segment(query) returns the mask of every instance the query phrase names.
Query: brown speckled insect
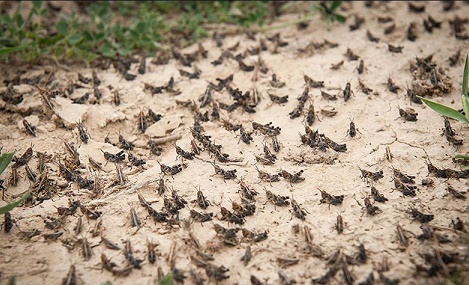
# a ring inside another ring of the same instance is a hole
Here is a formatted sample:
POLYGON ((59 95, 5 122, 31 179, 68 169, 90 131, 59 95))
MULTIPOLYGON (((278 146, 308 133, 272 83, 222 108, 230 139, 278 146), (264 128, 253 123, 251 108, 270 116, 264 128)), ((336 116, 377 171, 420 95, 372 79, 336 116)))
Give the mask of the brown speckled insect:
POLYGON ((102 236, 101 237, 101 242, 103 242, 103 244, 104 244, 106 248, 113 250, 120 250, 120 248, 117 244, 102 236))
POLYGON ((391 77, 388 77, 387 85, 388 89, 390 92, 398 94, 398 90, 402 89, 394 83, 391 77))
POLYGON ((416 31, 416 24, 417 23, 413 22, 411 23, 410 23, 406 33, 406 36, 408 40, 413 42, 414 41, 417 39, 417 35, 415 29, 416 31))
POLYGON ((133 150, 134 148, 134 144, 131 142, 126 140, 123 136, 124 135, 119 134, 119 139, 120 147, 125 150, 133 150))
POLYGON ((344 101, 348 101, 353 93, 352 89, 351 91, 351 85, 349 81, 348 83, 347 81, 346 86, 344 90, 343 89, 344 101))
POLYGON ((338 234, 342 234, 343 233, 344 225, 343 218, 339 213, 336 219, 336 223, 335 227, 338 233, 338 234))
POLYGON ((357 132, 357 130, 355 126, 355 123, 352 121, 350 121, 349 129, 348 132, 348 136, 349 134, 351 138, 352 136, 352 138, 356 136, 357 132))
POLYGON ((143 261, 144 260, 136 259, 133 255, 133 251, 131 245, 130 240, 126 240, 126 242, 124 250, 124 255, 130 266, 132 266, 137 269, 141 269, 141 264, 143 261))
POLYGON ((244 143, 249 144, 250 144, 251 140, 252 142, 253 140, 252 136, 248 133, 247 133, 243 127, 242 125, 239 130, 240 132, 241 137, 240 138, 244 143))
POLYGON ((239 67, 242 71, 249 72, 254 70, 254 66, 252 65, 246 65, 240 58, 238 61, 237 59, 239 67))
POLYGON ((433 220, 434 216, 433 214, 425 214, 421 212, 414 208, 410 208, 409 212, 414 219, 422 223, 427 223, 433 220))
POLYGON ((33 172, 31 168, 30 168, 28 164, 25 165, 25 170, 27 178, 32 182, 35 183, 37 179, 37 177, 36 173, 33 172))
POLYGON ((185 151, 180 147, 175 144, 174 143, 175 150, 176 148, 177 157, 182 157, 189 160, 193 160, 195 154, 194 153, 185 151))
POLYGON ((394 46, 390 44, 388 44, 388 50, 393 53, 402 53, 402 49, 405 47, 401 46, 394 46))
POLYGON ((392 33, 393 32, 394 32, 396 26, 394 22, 393 24, 392 24, 384 29, 384 34, 387 35, 392 33))
POLYGON ((342 203, 345 196, 343 195, 332 195, 328 193, 325 191, 318 189, 321 192, 321 196, 320 203, 327 203, 333 205, 338 205, 342 203))
POLYGON ((76 270, 75 265, 71 265, 68 272, 66 277, 62 280, 62 285, 75 285, 77 284, 76 275, 76 270))
POLYGON ((301 182, 305 180, 305 178, 300 176, 303 174, 304 170, 300 170, 299 172, 292 174, 284 170, 282 170, 279 172, 279 176, 283 177, 286 180, 291 184, 292 183, 297 183, 301 182))
POLYGON ((199 190, 197 192, 197 197, 196 201, 200 208, 205 209, 209 206, 211 205, 210 200, 209 202, 203 194, 199 186, 199 190))
POLYGON ((425 7, 426 9, 425 5, 419 6, 416 5, 410 2, 408 4, 409 11, 413 12, 414 13, 421 13, 425 12, 425 7))
POLYGON ((246 267, 247 265, 251 259, 252 258, 251 247, 248 245, 246 248, 245 252, 241 259, 241 260, 246 267))
POLYGON ((466 197, 462 192, 458 191, 451 186, 449 184, 447 187, 447 191, 455 198, 457 199, 466 200, 466 197))
POLYGON ((380 39, 376 37, 373 36, 369 30, 368 29, 366 34, 369 41, 373 42, 378 43, 380 39))
POLYGON ((82 245, 82 253, 85 260, 86 261, 87 261, 91 258, 92 254, 91 246, 90 245, 88 241, 84 236, 80 241, 81 241, 82 245))
POLYGON ((335 64, 331 64, 331 65, 330 69, 334 70, 338 70, 344 63, 344 60, 341 61, 335 64))
POLYGON ((301 208, 298 204, 294 199, 291 199, 291 203, 294 215, 298 218, 302 220, 305 220, 306 212, 303 208, 302 210, 301 208))
POLYGON ((279 152, 280 148, 280 144, 277 139, 277 136, 272 136, 272 148, 273 148, 275 152, 279 152))
POLYGON ((373 197, 374 201, 381 202, 379 203, 383 203, 389 200, 377 190, 376 187, 372 186, 371 187, 371 196, 373 197))
POLYGON ((245 220, 244 218, 237 215, 231 212, 227 209, 225 207, 221 207, 221 211, 222 219, 236 224, 244 224, 245 220))
POLYGON ((30 135, 35 137, 36 135, 36 127, 31 125, 26 119, 23 119, 22 123, 25 128, 26 132, 30 135))
POLYGON ((145 115, 143 111, 140 111, 140 112, 137 117, 138 117, 138 120, 137 125, 139 130, 143 133, 144 133, 147 128, 147 120, 145 115))
POLYGON ((165 174, 166 175, 171 175, 171 176, 176 174, 182 171, 183 167, 181 164, 176 165, 172 166, 168 166, 159 162, 157 163, 160 165, 161 173, 165 174))
POLYGON ((81 122, 77 122, 77 126, 79 133, 80 139, 86 144, 88 143, 89 137, 89 136, 84 127, 82 123, 81 122))
POLYGON ((376 181, 384 177, 383 175, 383 171, 381 170, 374 172, 369 171, 364 169, 359 168, 359 169, 361 172, 361 178, 365 180, 367 179, 371 179, 372 181, 376 181))
POLYGON ((104 151, 100 149, 103 153, 105 159, 110 162, 117 163, 118 163, 125 160, 125 154, 123 150, 122 150, 115 154, 112 154, 108 152, 104 151))
POLYGON ((346 53, 345 56, 351 61, 358 60, 359 58, 359 56, 353 53, 353 51, 349 48, 348 48, 346 53))
MULTIPOLYGON (((304 80, 307 86, 307 87, 316 88, 323 88, 324 86, 324 81, 318 81, 314 80, 310 77, 305 74, 304 75, 304 80)), ((307 93, 309 90, 310 89, 305 89, 305 93, 307 93)), ((305 101, 307 100, 302 100, 305 101)))
POLYGON ((270 174, 266 172, 259 170, 256 165, 256 168, 258 172, 258 177, 263 181, 270 182, 276 182, 280 181, 279 175, 277 174, 270 174))
POLYGON ((269 94, 269 96, 272 102, 279 104, 282 104, 288 102, 288 95, 282 96, 278 96, 271 94, 269 94))
POLYGON ((359 64, 357 68, 358 73, 361 74, 363 73, 364 69, 364 61, 361 59, 359 62, 359 64))
POLYGON ((211 165, 213 165, 215 170, 215 174, 213 175, 220 175, 222 176, 224 180, 231 180, 236 178, 237 177, 236 173, 237 171, 236 169, 230 170, 225 170, 220 167, 214 163, 211 165))
POLYGON ((33 155, 33 146, 31 145, 23 154, 20 158, 16 158, 14 159, 15 163, 12 167, 14 168, 18 168, 22 166, 27 164, 29 162, 33 155))
POLYGON ((418 113, 412 108, 406 108, 405 110, 399 107, 398 106, 399 110, 399 115, 405 119, 405 121, 417 121, 417 119, 418 113))
POLYGON ((267 199, 276 206, 286 206, 290 204, 290 201, 287 200, 291 199, 287 196, 283 196, 274 194, 270 191, 268 189, 266 192, 267 199))
POLYGON ((203 223, 204 222, 211 221, 213 216, 213 213, 201 213, 196 211, 192 209, 190 211, 190 215, 193 220, 196 221, 203 223))
POLYGON ((366 211, 368 215, 373 216, 377 214, 382 212, 378 207, 373 205, 368 197, 365 197, 364 200, 366 211))

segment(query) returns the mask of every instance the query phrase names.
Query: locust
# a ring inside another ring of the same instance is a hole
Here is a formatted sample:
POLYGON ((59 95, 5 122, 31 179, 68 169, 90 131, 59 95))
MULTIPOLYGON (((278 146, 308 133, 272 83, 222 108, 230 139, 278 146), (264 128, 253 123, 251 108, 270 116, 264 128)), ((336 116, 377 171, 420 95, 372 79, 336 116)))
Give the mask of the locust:
POLYGON ((26 119, 23 119, 22 123, 25 128, 26 132, 30 135, 36 137, 36 127, 31 125, 26 119))
POLYGON ((332 195, 328 193, 325 191, 318 189, 321 193, 321 196, 320 203, 326 203, 334 205, 338 205, 342 203, 344 198, 344 195, 332 195))
POLYGON ((286 206, 290 204, 290 201, 287 200, 291 199, 287 196, 283 196, 274 194, 270 191, 268 189, 266 192, 267 199, 272 203, 277 206, 286 206))
POLYGON ((305 220, 306 212, 303 208, 302 210, 301 208, 298 204, 293 198, 291 201, 291 203, 294 215, 298 218, 302 220, 305 220))
POLYGON ((301 176, 304 171, 302 170, 299 171, 299 172, 292 174, 284 170, 281 170, 281 172, 279 172, 279 176, 283 177, 283 178, 291 183, 297 183, 301 182, 305 180, 305 178, 301 176))

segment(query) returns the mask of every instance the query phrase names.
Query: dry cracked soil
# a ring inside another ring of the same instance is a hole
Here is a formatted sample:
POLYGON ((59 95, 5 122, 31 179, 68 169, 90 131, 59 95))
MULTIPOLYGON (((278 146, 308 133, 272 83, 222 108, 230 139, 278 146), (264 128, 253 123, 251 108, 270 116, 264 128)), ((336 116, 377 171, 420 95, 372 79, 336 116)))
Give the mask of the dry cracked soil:
POLYGON ((271 25, 283 27, 262 33, 225 35, 218 42, 210 38, 180 51, 174 48, 150 58, 116 59, 91 68, 76 67, 36 66, 12 73, 9 66, 1 72, 0 132, 2 152, 16 151, 16 159, 2 176, 6 188, 2 203, 15 199, 29 189, 33 195, 22 205, 11 211, 12 229, 5 220, 0 237, 0 281, 3 285, 14 275, 19 284, 154 284, 170 273, 174 284, 438 284, 458 278, 467 284, 467 170, 451 158, 456 153, 467 153, 467 126, 453 120, 448 121, 419 102, 416 93, 459 109, 465 52, 469 50, 464 28, 469 10, 467 3, 457 2, 446 12, 444 2, 407 3, 382 1, 367 7, 364 2, 346 2, 340 12, 347 15, 347 23, 327 28, 319 16, 301 28, 284 24, 299 18, 299 13, 281 16, 271 25))

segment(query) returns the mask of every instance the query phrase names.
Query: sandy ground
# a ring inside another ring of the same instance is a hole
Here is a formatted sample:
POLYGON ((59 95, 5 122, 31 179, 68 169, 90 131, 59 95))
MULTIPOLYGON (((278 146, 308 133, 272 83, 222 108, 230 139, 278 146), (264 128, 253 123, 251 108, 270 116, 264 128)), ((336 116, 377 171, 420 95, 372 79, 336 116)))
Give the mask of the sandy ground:
MULTIPOLYGON (((334 272, 326 284, 347 284, 345 273, 350 272, 353 284, 364 283, 371 273, 376 281, 362 284, 440 284, 453 272, 467 270, 467 233, 453 228, 452 221, 467 221, 467 201, 451 195, 447 189, 450 185, 465 196, 468 188, 466 178, 437 178, 427 170, 427 161, 440 168, 462 169, 451 158, 456 153, 467 153, 467 128, 458 122, 450 121, 458 137, 463 139, 463 145, 455 147, 442 136, 443 118, 426 107, 410 102, 405 88, 412 86, 413 79, 410 67, 418 59, 433 55, 433 62, 443 69, 453 86, 450 92, 433 98, 460 109, 459 101, 463 56, 451 67, 447 59, 459 51, 468 52, 468 42, 456 39, 451 33, 449 20, 466 17, 469 6, 458 1, 452 11, 442 12, 442 2, 428 2, 422 14, 410 12, 407 3, 374 4, 371 9, 359 2, 344 4, 347 25, 333 25, 329 32, 319 18, 312 20, 306 29, 298 30, 292 26, 255 35, 254 41, 245 34, 225 37, 221 48, 211 39, 200 42, 209 54, 191 64, 201 69, 200 78, 190 79, 181 75, 178 69, 194 72, 173 58, 166 65, 155 65, 147 57, 145 74, 138 74, 139 63, 133 63, 128 73, 139 75, 129 82, 112 66, 107 70, 74 68, 69 72, 55 68, 55 77, 45 90, 63 90, 70 81, 82 84, 72 94, 50 98, 55 110, 49 110, 36 87, 26 84, 15 85, 16 92, 25 92, 23 102, 17 105, 2 103, 0 134, 4 152, 15 150, 19 158, 32 144, 35 153, 28 166, 39 176, 37 152, 53 155, 45 171, 58 185, 49 188, 53 196, 41 202, 38 198, 45 193, 35 193, 36 200, 12 210, 13 229, 0 232, 0 278, 2 285, 13 275, 19 284, 58 284, 74 268, 76 284, 157 284, 160 277, 170 272, 183 274, 185 284, 198 284, 195 275, 212 284, 307 284, 324 281, 326 272, 334 272), (230 86, 243 92, 258 90, 261 99, 253 114, 238 108, 232 112, 220 110, 220 121, 211 116, 213 102, 232 103, 233 99, 226 90, 212 92, 211 101, 200 112, 208 111, 210 121, 201 123, 204 133, 231 158, 241 158, 241 162, 215 163, 224 170, 236 169, 236 179, 227 179, 215 174, 212 157, 206 149, 192 160, 177 158, 174 142, 163 143, 159 157, 150 151, 147 141, 176 137, 178 147, 190 152, 194 116, 189 107, 178 105, 177 101, 193 100, 200 107, 199 96, 205 93, 208 83, 232 74, 234 78, 230 86), (259 41, 277 34, 289 45, 275 49, 273 41, 266 40, 268 50, 243 58, 244 63, 254 66, 260 57, 268 68, 267 72, 241 70, 235 59, 225 59, 220 66, 211 64, 223 51, 239 42, 234 55, 259 46, 259 41), (305 116, 311 103, 315 108, 315 120, 310 128, 347 147, 345 152, 325 151, 303 144, 299 136, 305 134, 305 116), (69 155, 64 142, 76 147, 81 162, 80 175, 95 182, 90 189, 80 188, 76 182, 67 182, 58 171, 69 155), (233 212, 233 203, 242 203, 241 183, 258 192, 254 198, 255 212, 239 225, 223 219, 222 207, 233 212), (164 199, 171 201, 171 189, 187 202, 179 212, 179 222, 156 222, 139 202, 140 194, 156 212, 165 212, 164 199), (146 161, 142 167, 132 166, 128 160, 116 164, 106 161, 102 151, 114 154, 119 151, 118 134, 136 145, 131 154, 146 161), (325 84, 322 88, 311 88, 302 115, 293 119, 289 117, 305 88, 304 74, 325 84), (415 177, 415 196, 404 196, 395 185, 393 168, 415 177), (257 169, 273 174, 284 170, 290 173, 302 172, 303 181, 291 183, 285 179, 271 183, 260 180, 257 169), (281 127, 279 153, 273 151, 270 137, 253 130, 253 122, 281 127), (267 198, 266 191, 287 197, 305 211, 304 220, 298 218, 290 205, 276 207, 267 198), (127 276, 118 276, 120 271, 131 267, 124 254, 126 241, 130 241, 134 258, 144 261, 127 276), (95 100, 92 84, 77 82, 78 73, 90 78, 92 70, 97 72, 102 99, 95 100), (222 119, 242 126, 253 135, 250 144, 243 143, 239 132, 225 130, 222 119), (172 76, 179 95, 163 90, 160 95, 144 90, 144 82, 158 87, 167 84, 172 76), (138 128, 140 111, 147 115, 149 108, 163 117, 154 124, 147 118, 147 128, 144 134, 138 128), (262 165, 254 156, 263 157, 264 144, 278 157, 273 165, 262 165), (56 208, 69 206, 69 201, 79 201, 83 208, 62 217, 56 208), (334 195, 344 195, 343 201, 334 205, 321 202, 321 190, 334 195), (183 163, 182 171, 172 176, 162 174, 159 163, 170 166, 183 163), (429 34, 421 23, 429 15, 443 23, 429 34), (411 107, 418 113, 417 121, 407 121, 399 115, 398 109, 411 107), (190 217, 190 210, 213 214, 213 220, 201 223, 190 217), (362 178, 361 170, 382 171, 384 177, 375 181, 362 178), (411 209, 435 216, 429 223, 422 223, 410 214, 411 209), (364 73, 358 74, 359 60, 350 60, 344 55, 349 48, 364 61, 364 73), (199 188, 211 203, 205 211, 195 202, 199 188), (389 200, 381 204, 370 196, 371 184, 389 200), (418 38, 413 42, 406 39, 406 29, 414 21, 418 38), (86 145, 80 138, 77 126, 80 120, 90 137, 86 145), (22 116, 36 128, 36 137, 27 134, 22 122, 22 116), (339 46, 314 48, 302 52, 310 43, 321 44, 326 40, 339 46), (350 31, 355 15, 366 20, 358 30, 350 31), (155 244, 156 261, 152 264, 148 257, 148 243, 155 244), (103 269, 102 253, 116 265, 111 271, 103 269), (288 102, 280 104, 271 102, 269 95, 288 96, 288 102), (232 238, 214 225, 240 229, 232 238), (90 98, 83 104, 72 104, 72 100, 81 96, 90 91, 90 98), (399 88, 397 94, 388 91, 387 84, 389 76, 399 88), (102 164, 103 170, 91 170, 88 156, 102 164), (120 247, 115 251, 104 246, 101 235, 120 247), (271 85, 272 73, 286 85, 277 89, 271 85), (348 81, 354 94, 346 101, 342 95, 348 81), (135 210, 141 227, 132 227, 131 209, 135 210), (359 87, 358 79, 373 90, 366 96, 359 87), (389 52, 388 44, 403 47, 401 54, 389 52), (337 100, 327 100, 321 96, 321 90, 337 96, 337 100), (348 131, 352 120, 359 132, 353 138, 348 131), (343 220, 343 233, 338 233, 336 223, 339 214, 343 220), (432 230, 434 235, 423 241, 422 228, 432 230), (125 179, 116 185, 116 169, 121 169, 125 179), (397 226, 402 228, 408 242, 399 241, 397 226), (157 194, 161 178, 167 187, 163 195, 157 194), (381 39, 377 43, 368 41, 366 31, 381 39), (48 233, 63 232, 56 240, 47 240, 48 233), (120 94, 121 104, 112 103, 115 89, 120 94), (101 213, 98 219, 87 215, 85 209, 101 213), (338 111, 334 117, 326 116, 322 109, 338 111), (394 19, 388 23, 378 23, 378 16, 394 19), (394 23, 396 29, 387 35, 383 30, 394 23), (242 261, 248 247, 253 258, 242 261), (429 178, 435 183, 424 187, 422 180, 429 178), (91 256, 86 256, 85 240, 89 243, 91 256), (359 245, 364 245, 366 257, 359 254, 359 245), (334 71, 330 66, 342 61, 343 65, 334 71), (340 253, 336 261, 331 257, 338 249, 340 253), (80 219, 82 231, 74 229, 80 219), (107 136, 116 146, 104 142, 107 136), (220 266, 226 267, 225 280, 220 266), (365 208, 365 197, 372 204, 365 208), (373 205, 379 208, 373 216, 373 205)), ((33 186, 21 165, 17 186, 8 186, 4 199, 9 201, 33 186)), ((30 67, 20 78, 30 78, 44 73, 43 67, 30 67)), ((296 19, 298 15, 289 14, 279 18, 275 25, 296 19)), ((12 171, 10 166, 2 178, 8 181, 12 171)), ((196 45, 180 52, 189 53, 199 49, 196 45)), ((14 77, 4 68, 3 80, 14 77)))

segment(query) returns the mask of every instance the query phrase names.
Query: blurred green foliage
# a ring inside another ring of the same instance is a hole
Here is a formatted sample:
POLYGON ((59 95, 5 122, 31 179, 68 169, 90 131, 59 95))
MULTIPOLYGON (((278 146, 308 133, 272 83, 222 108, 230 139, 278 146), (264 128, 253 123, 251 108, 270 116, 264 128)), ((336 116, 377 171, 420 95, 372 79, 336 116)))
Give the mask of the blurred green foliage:
POLYGON ((203 37, 208 36, 208 31, 204 28, 204 24, 223 23, 246 27, 256 24, 261 25, 267 16, 268 6, 268 1, 254 1, 250 2, 238 1, 213 1, 209 2, 189 1, 162 1, 152 2, 112 1, 94 2, 86 6, 82 14, 73 3, 74 9, 68 13, 56 11, 41 1, 33 1, 30 10, 24 11, 25 3, 19 2, 14 12, 9 14, 5 13, 0 16, 0 20, 2 32, 0 36, 0 60, 4 62, 9 60, 13 56, 18 60, 28 62, 39 61, 46 58, 55 60, 74 59, 88 62, 100 57, 126 56, 135 53, 143 53, 152 54, 163 44, 167 44, 170 39, 175 37, 182 37, 182 44, 190 44, 203 37))

